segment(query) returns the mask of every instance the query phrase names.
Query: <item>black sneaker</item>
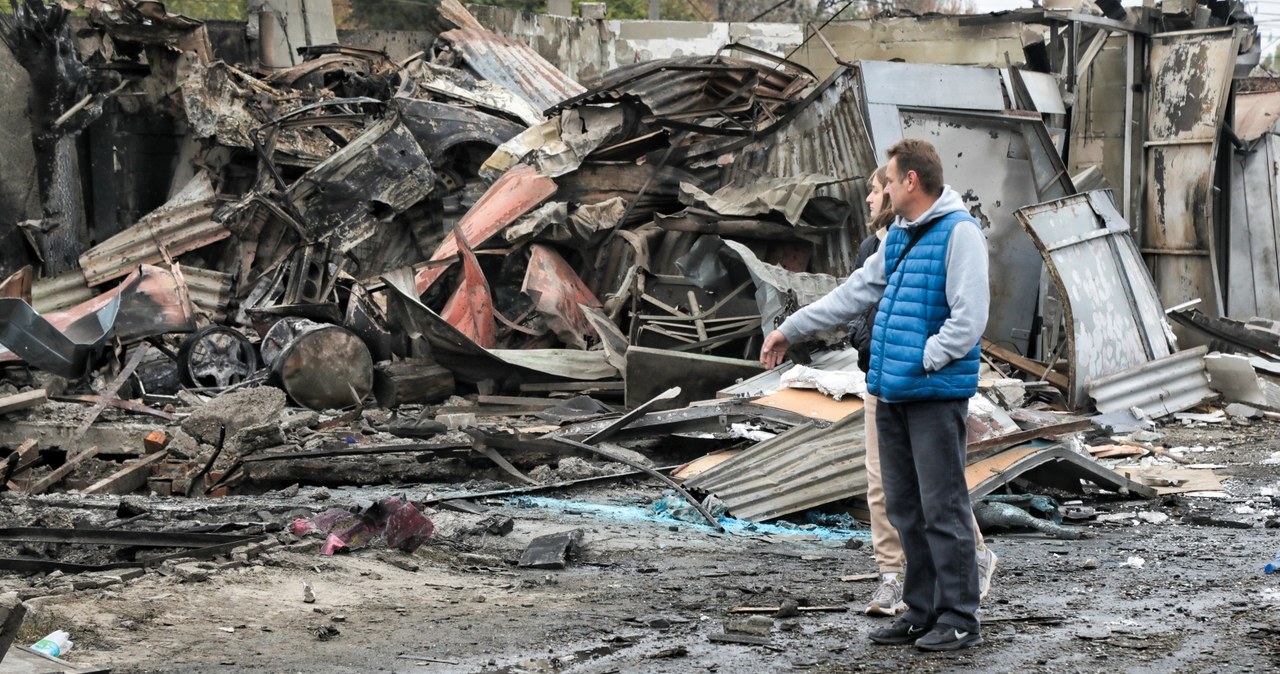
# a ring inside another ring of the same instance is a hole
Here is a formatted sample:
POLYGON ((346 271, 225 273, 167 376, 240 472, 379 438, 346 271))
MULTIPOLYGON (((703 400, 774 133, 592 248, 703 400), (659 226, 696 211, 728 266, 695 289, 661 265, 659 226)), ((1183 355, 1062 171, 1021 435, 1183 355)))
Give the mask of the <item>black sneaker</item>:
POLYGON ((953 651, 975 646, 981 645, 983 641, 979 631, 972 632, 961 630, 949 625, 939 624, 915 641, 915 645, 922 650, 931 651, 953 651))
POLYGON ((873 631, 869 634, 869 638, 876 643, 890 645, 898 645, 910 643, 921 638, 929 632, 929 628, 913 624, 902 618, 898 618, 887 627, 873 631))

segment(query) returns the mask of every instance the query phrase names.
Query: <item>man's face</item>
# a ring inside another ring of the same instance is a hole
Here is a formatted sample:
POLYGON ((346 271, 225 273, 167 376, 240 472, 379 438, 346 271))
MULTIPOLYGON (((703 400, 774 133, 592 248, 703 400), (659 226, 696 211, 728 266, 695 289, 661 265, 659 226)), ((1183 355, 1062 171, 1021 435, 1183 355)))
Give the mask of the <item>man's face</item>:
POLYGON ((910 192, 908 183, 910 174, 906 175, 900 174, 896 157, 890 160, 886 168, 886 183, 883 190, 888 194, 892 206, 895 212, 900 213, 908 212, 910 192))

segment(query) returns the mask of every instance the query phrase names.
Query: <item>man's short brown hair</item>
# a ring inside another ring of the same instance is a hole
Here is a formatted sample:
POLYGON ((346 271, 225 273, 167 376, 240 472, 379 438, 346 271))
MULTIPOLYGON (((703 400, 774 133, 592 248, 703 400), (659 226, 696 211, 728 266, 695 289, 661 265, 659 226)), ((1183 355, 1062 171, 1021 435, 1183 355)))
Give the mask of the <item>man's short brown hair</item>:
POLYGON ((904 179, 908 171, 914 171, 924 191, 931 196, 941 195, 943 184, 943 171, 940 158, 934 146, 929 141, 908 138, 897 142, 886 151, 889 160, 897 159, 898 179, 904 179))

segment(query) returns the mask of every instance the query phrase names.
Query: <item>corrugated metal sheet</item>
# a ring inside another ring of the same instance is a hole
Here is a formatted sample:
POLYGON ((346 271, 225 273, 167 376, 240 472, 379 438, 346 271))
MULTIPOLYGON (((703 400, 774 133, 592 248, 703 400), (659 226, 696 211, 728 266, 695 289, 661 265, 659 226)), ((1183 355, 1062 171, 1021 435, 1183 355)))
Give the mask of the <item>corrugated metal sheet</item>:
POLYGON ((1201 346, 1173 354, 1124 371, 1097 378, 1088 383, 1088 391, 1098 411, 1104 414, 1137 408, 1142 410, 1148 418, 1157 418, 1188 409, 1200 403, 1214 398, 1217 394, 1210 388, 1203 360, 1208 347, 1201 346))
MULTIPOLYGON (((945 170, 944 181, 962 196, 966 206, 983 228, 990 256, 990 315, 984 336, 993 341, 1012 346, 1022 354, 1032 353, 1030 337, 1035 324, 1043 265, 1035 244, 1019 224, 1014 211, 1022 206, 1064 197, 1075 191, 1043 123, 1037 118, 955 110, 899 108, 899 136, 928 139, 936 145, 945 170)), ((887 133, 877 130, 875 138, 885 137, 887 133)))
POLYGON ((804 425, 796 427, 772 439, 760 443, 686 482, 685 487, 713 494, 725 502, 734 517, 759 522, 812 508, 835 501, 864 494, 867 488, 864 415, 861 410, 826 428, 804 425))
POLYGON ((1152 35, 1149 62, 1148 135, 1146 145, 1146 222, 1140 233, 1142 249, 1164 305, 1171 306, 1195 299, 1202 300, 1205 313, 1219 317, 1223 305, 1219 286, 1214 238, 1216 230, 1213 187, 1217 144, 1238 49, 1238 36, 1233 28, 1152 35))
POLYGON ((443 33, 440 37, 450 42, 458 48, 468 66, 485 79, 506 87, 540 109, 544 110, 586 91, 584 87, 571 79, 527 45, 483 29, 459 29, 443 33))
MULTIPOLYGON (((868 141, 869 135, 857 85, 857 74, 853 69, 841 68, 801 102, 777 124, 735 153, 734 162, 725 169, 726 183, 746 184, 752 176, 789 177, 807 174, 820 174, 834 177, 841 182, 819 188, 815 195, 833 197, 857 205, 864 203, 868 191, 863 177, 871 175, 877 165, 874 153, 868 141)), ((843 278, 852 272, 858 245, 865 235, 865 208, 854 208, 854 223, 852 227, 830 236, 823 244, 815 246, 811 270, 843 278)))
POLYGON ((84 274, 79 270, 73 270, 56 276, 37 279, 33 282, 31 306, 38 312, 43 314, 68 308, 93 298, 95 291, 87 285, 84 274))
POLYGON ((1153 285, 1133 243, 1128 226, 1119 215, 1106 192, 1092 192, 1018 210, 1017 215, 1044 256, 1060 296, 1064 298, 1068 345, 1069 377, 1068 403, 1077 409, 1085 404, 1085 389, 1088 382, 1113 373, 1124 371, 1172 353, 1171 334, 1153 285))
MULTIPOLYGON (((730 135, 744 136, 773 124, 796 104, 801 93, 817 82, 808 71, 786 61, 773 63, 721 55, 665 59, 618 68, 601 77, 587 93, 566 101, 549 112, 589 103, 607 103, 637 99, 652 113, 642 121, 664 127, 691 129, 711 136, 730 135)), ((735 44, 725 50, 757 54, 762 53, 735 44)), ((686 156, 703 150, 695 138, 686 156)), ((762 58, 777 59, 765 53, 762 58)))
POLYGON ((1235 152, 1231 180, 1231 212, 1227 242, 1227 282, 1226 315, 1242 320, 1257 316, 1280 318, 1280 136, 1268 133, 1248 152, 1235 152))
POLYGON ((215 322, 221 322, 225 320, 227 308, 231 298, 232 275, 216 271, 184 266, 180 270, 186 286, 186 291, 192 305, 201 313, 205 314, 215 322))
POLYGON ((227 228, 211 219, 216 203, 215 192, 207 174, 200 173, 172 199, 140 220, 134 225, 85 252, 79 259, 84 279, 91 287, 128 274, 141 264, 156 264, 166 261, 162 248, 172 257, 224 239, 232 234, 227 228))

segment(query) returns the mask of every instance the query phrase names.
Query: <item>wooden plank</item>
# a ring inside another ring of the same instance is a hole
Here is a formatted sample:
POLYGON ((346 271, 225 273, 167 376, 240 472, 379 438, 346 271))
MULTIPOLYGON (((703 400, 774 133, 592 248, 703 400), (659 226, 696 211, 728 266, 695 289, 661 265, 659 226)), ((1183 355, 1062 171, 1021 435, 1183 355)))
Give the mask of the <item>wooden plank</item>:
POLYGON ((46 476, 23 490, 27 494, 40 494, 60 481, 84 461, 97 455, 99 451, 98 447, 94 446, 70 458, 60 467, 54 470, 46 476))
POLYGON ((30 391, 16 394, 0 398, 0 414, 4 414, 37 406, 44 404, 48 399, 45 389, 37 389, 30 391))
POLYGON ((789 411, 811 418, 820 419, 833 422, 838 421, 853 413, 863 409, 865 403, 855 395, 850 394, 842 400, 837 401, 816 390, 806 389, 783 388, 774 393, 752 400, 751 404, 789 411))
POLYGON ((1048 369, 1045 365, 1016 353, 984 338, 981 351, 1008 364, 1018 370, 1049 382, 1063 391, 1068 390, 1069 386, 1067 375, 1048 369))
POLYGON ((683 465, 673 472, 671 476, 675 481, 682 482, 692 478, 739 454, 743 450, 723 450, 708 454, 683 465))
POLYGON ((374 368, 373 392, 380 405, 388 408, 406 404, 430 404, 444 399, 455 392, 455 380, 452 372, 431 360, 423 359, 413 359, 401 361, 377 363, 374 368))
POLYGON ((157 452, 134 461, 107 477, 82 490, 81 493, 88 494, 102 493, 125 494, 132 492, 145 484, 152 465, 162 460, 167 454, 167 450, 157 452))
POLYGON ((33 465, 34 461, 27 461, 27 455, 31 453, 38 444, 37 439, 27 439, 15 450, 10 455, 6 457, 0 470, 0 472, 3 476, 0 480, 0 482, 7 482, 16 474, 22 470, 33 465))

